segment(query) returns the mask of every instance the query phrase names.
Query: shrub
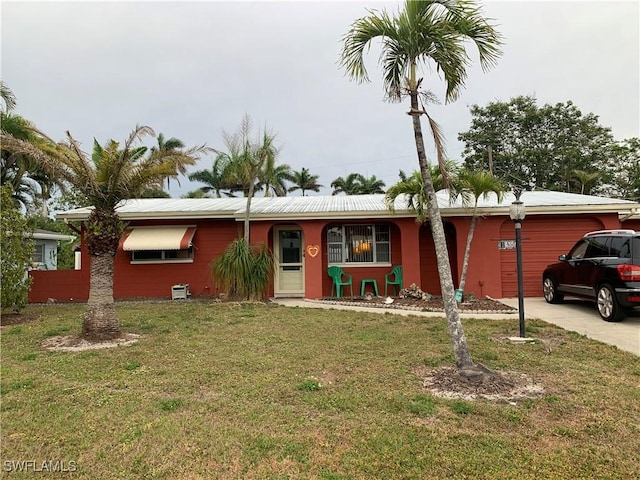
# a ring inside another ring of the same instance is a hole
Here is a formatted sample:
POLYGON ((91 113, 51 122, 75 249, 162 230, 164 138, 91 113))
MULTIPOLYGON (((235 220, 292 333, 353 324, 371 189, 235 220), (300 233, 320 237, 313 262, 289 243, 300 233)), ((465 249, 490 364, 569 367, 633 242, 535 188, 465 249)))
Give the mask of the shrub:
POLYGON ((27 302, 31 279, 27 273, 27 269, 30 264, 35 245, 31 238, 32 233, 28 226, 26 218, 13 205, 11 185, 5 184, 2 188, 2 212, 0 217, 1 229, 1 243, 0 247, 1 263, 1 270, 0 277, 2 282, 1 295, 1 309, 13 308, 16 312, 23 308, 27 302))
POLYGON ((265 244, 251 245, 242 237, 231 242, 220 256, 211 262, 211 273, 214 279, 225 292, 230 300, 241 300, 258 301, 263 299, 273 271, 274 262, 272 253, 265 244))

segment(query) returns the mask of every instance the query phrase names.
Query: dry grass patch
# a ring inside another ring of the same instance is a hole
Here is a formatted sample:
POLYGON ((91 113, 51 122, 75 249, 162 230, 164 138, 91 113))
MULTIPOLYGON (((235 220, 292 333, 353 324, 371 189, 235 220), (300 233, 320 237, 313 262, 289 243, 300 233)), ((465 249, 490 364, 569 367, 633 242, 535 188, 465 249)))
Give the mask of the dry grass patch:
MULTIPOLYGON (((534 398, 496 402, 480 398, 441 398, 423 387, 428 372, 454 366, 445 319, 282 307, 271 305, 232 305, 191 302, 117 305, 124 331, 142 335, 135 344, 100 350, 69 352, 43 350, 42 341, 60 334, 70 335, 80 330, 83 306, 61 305, 30 307, 26 314, 38 316, 38 321, 1 327, 2 461, 76 461, 75 478, 100 479, 125 478, 176 479, 206 478, 237 479, 294 478, 339 479, 366 478, 517 478, 521 479, 638 478, 640 473, 637 439, 640 432, 640 365, 638 357, 541 322, 527 322, 528 334, 545 341, 527 345, 513 345, 499 340, 517 333, 517 321, 464 320, 466 334, 474 359, 497 371, 523 375, 546 390, 534 398)), ((14 472, 11 478, 33 478, 34 471, 14 472)))

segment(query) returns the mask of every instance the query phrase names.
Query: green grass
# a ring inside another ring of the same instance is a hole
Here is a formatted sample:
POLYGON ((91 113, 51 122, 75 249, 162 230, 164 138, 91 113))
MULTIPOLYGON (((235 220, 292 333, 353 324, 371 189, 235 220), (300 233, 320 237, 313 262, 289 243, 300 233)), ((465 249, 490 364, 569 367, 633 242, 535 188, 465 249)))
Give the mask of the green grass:
MULTIPOLYGON (((39 344, 54 332, 74 333, 80 330, 83 306, 63 305, 29 307, 25 313, 40 316, 39 321, 1 328, 1 455, 2 461, 77 462, 72 478, 87 479, 309 479, 429 479, 448 478, 491 479, 535 479, 640 478, 640 388, 640 360, 636 356, 540 322, 530 322, 541 342, 516 346, 497 339, 517 333, 517 321, 464 320, 472 357, 492 368, 524 373, 545 385, 545 396, 512 404, 438 398, 425 391, 414 371, 454 364, 444 319, 248 304, 167 303, 117 304, 123 330, 143 335, 133 346, 73 353, 44 351, 39 344)), ((34 472, 1 472, 9 478, 34 478, 34 472)))

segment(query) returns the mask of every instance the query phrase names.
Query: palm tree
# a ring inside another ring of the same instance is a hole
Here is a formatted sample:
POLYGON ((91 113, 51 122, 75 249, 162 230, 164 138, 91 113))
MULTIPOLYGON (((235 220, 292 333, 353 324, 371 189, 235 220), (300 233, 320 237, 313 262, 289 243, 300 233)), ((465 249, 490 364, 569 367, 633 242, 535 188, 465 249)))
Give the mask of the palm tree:
POLYGON ((344 193, 348 195, 355 195, 359 194, 361 187, 362 181, 364 178, 361 174, 357 173, 350 173, 346 178, 340 177, 337 178, 330 184, 333 189, 332 195, 336 195, 340 193, 344 193))
MULTIPOLYGON (((408 208, 416 213, 416 221, 421 224, 427 220, 427 213, 425 209, 427 203, 423 179, 420 171, 415 171, 408 177, 402 169, 399 172, 400 181, 395 184, 388 189, 385 196, 385 200, 388 208, 393 211, 396 198, 403 195, 405 196, 408 208)), ((447 173, 448 188, 452 191, 457 190, 457 164, 452 160, 446 160, 445 165, 447 173)), ((445 189, 445 179, 438 165, 428 165, 435 191, 445 189)))
POLYGON ((17 105, 16 98, 11 89, 2 81, 0 81, 0 98, 4 104, 4 113, 8 113, 14 109, 17 105))
MULTIPOLYGON (((68 131, 66 141, 57 145, 56 151, 48 151, 37 148, 34 144, 16 138, 3 132, 1 138, 2 143, 15 152, 27 155, 36 160, 48 174, 82 191, 94 208, 85 223, 85 236, 91 261, 90 272, 90 291, 82 329, 83 338, 99 341, 118 337, 120 332, 118 318, 114 309, 113 286, 114 260, 125 224, 117 216, 116 208, 122 200, 139 197, 146 188, 161 185, 165 178, 178 176, 177 172, 186 166, 195 164, 197 157, 205 151, 206 147, 196 147, 180 151, 148 152, 146 147, 135 146, 136 142, 145 136, 155 134, 151 128, 144 126, 137 126, 122 146, 114 140, 109 140, 104 147, 95 142, 91 157, 82 151, 79 144, 68 131)), ((39 136, 46 138, 44 134, 38 132, 39 136)))
MULTIPOLYGON (((44 172, 40 165, 28 156, 10 150, 3 143, 1 154, 1 160, 0 177, 2 184, 12 184, 12 199, 17 208, 23 208, 28 212, 35 210, 36 204, 41 203, 42 216, 48 216, 47 203, 51 196, 52 189, 56 186, 56 182, 44 172)), ((16 100, 11 90, 4 82, 0 82, 0 93, 5 106, 0 112, 0 130, 6 134, 22 140, 36 144, 41 149, 50 149, 54 147, 35 133, 36 128, 32 123, 11 111, 16 107, 16 100)))
POLYGON ((221 198, 221 192, 226 194, 227 196, 231 196, 231 187, 227 181, 226 182, 224 171, 226 167, 226 156, 218 154, 218 156, 214 159, 211 170, 200 170, 192 173, 187 177, 192 181, 196 181, 206 184, 199 189, 204 193, 214 192, 217 198, 221 198))
POLYGON ((256 188, 265 190, 264 196, 267 197, 272 193, 278 196, 286 196, 287 190, 286 182, 292 180, 293 176, 291 168, 288 164, 284 164, 276 165, 276 156, 268 156, 264 166, 258 177, 259 182, 256 188))
POLYGON ((359 194, 384 194, 385 181, 377 179, 375 175, 373 175, 369 178, 362 176, 360 181, 360 185, 359 194))
MULTIPOLYGON (((157 137, 157 146, 151 147, 151 154, 157 154, 162 151, 164 155, 167 152, 171 152, 178 151, 185 148, 185 145, 180 139, 173 137, 166 139, 165 138, 163 133, 159 133, 157 137)), ((182 175, 187 175, 186 166, 182 166, 177 172, 182 175)), ((167 189, 170 185, 170 179, 171 178, 167 177, 167 189)))
POLYGON ((580 194, 590 193, 591 189, 595 184, 601 177, 601 173, 597 172, 589 172, 577 169, 572 171, 573 175, 572 181, 573 180, 580 185, 580 194))
POLYGON ((249 243, 249 222, 252 199, 266 165, 275 161, 278 151, 275 145, 275 135, 263 131, 261 137, 251 138, 252 132, 251 118, 245 115, 237 132, 230 134, 223 132, 223 139, 228 152, 219 152, 218 157, 223 164, 223 177, 234 186, 233 190, 242 189, 247 199, 244 222, 244 238, 247 244, 249 243))
POLYGON ((293 192, 297 190, 302 190, 302 196, 305 196, 305 191, 310 191, 319 192, 323 185, 317 183, 319 176, 317 175, 311 175, 307 168, 303 168, 299 171, 295 171, 292 173, 292 177, 291 181, 294 185, 288 189, 289 192, 293 192))
POLYGON ((436 250, 438 268, 448 326, 457 366, 460 371, 478 370, 471 358, 462 326, 456 301, 443 224, 426 158, 420 116, 425 115, 432 133, 439 164, 444 162, 444 139, 439 126, 426 111, 424 104, 433 98, 431 93, 421 90, 423 78, 418 77, 418 67, 433 65, 444 78, 446 85, 445 101, 449 102, 456 99, 464 85, 470 60, 465 47, 470 41, 477 47, 481 65, 485 69, 494 65, 500 54, 500 36, 488 22, 481 16, 479 8, 471 1, 451 0, 436 0, 412 1, 408 0, 394 17, 385 12, 371 11, 369 15, 355 21, 344 38, 341 64, 351 78, 362 82, 369 80, 364 61, 364 55, 373 40, 380 39, 382 43, 380 62, 384 71, 384 87, 389 100, 399 102, 408 95, 419 166, 424 184, 428 213, 436 250))
POLYGON ((459 176, 459 191, 465 205, 473 202, 472 217, 466 243, 461 276, 459 285, 459 289, 464 292, 472 241, 478 216, 477 212, 479 198, 488 199, 492 192, 496 195, 498 202, 501 202, 508 188, 500 179, 489 172, 481 172, 466 170, 462 170, 459 176))

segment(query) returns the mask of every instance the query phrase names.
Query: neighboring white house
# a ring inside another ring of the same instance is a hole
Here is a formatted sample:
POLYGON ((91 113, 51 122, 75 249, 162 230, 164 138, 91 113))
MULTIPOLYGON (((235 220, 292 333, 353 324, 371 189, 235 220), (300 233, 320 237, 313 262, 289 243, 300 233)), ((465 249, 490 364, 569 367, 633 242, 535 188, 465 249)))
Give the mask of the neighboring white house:
POLYGON ((32 258, 32 268, 38 270, 57 270, 57 259, 59 242, 72 242, 76 240, 76 237, 72 235, 67 235, 51 231, 35 229, 33 235, 35 246, 34 252, 32 258))

